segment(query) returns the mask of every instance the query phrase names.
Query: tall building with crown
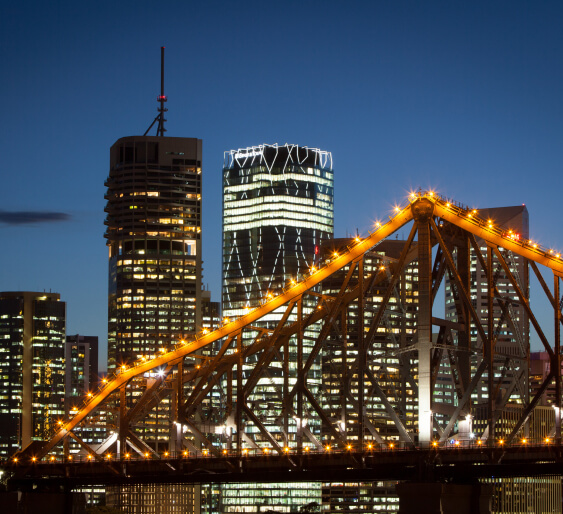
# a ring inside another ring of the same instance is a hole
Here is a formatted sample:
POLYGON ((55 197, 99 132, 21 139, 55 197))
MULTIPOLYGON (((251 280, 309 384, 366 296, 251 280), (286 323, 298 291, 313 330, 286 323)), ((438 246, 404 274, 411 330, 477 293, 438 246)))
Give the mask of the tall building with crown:
POLYGON ((106 238, 109 249, 109 283, 108 370, 113 370, 121 364, 131 362, 142 356, 151 356, 161 348, 166 347, 195 332, 201 325, 201 315, 199 310, 202 268, 201 249, 201 175, 202 141, 194 138, 146 136, 133 136, 119 139, 110 149, 110 172, 106 184, 106 238))
MULTIPOLYGON (((318 149, 286 144, 282 146, 275 144, 257 146, 225 152, 223 172, 223 316, 230 318, 244 314, 247 309, 258 306, 262 300, 280 292, 291 280, 300 279, 319 261, 321 245, 333 237, 333 177, 332 154, 318 149)), ((320 484, 303 482, 292 484, 267 484, 253 485, 243 488, 226 485, 222 486, 219 512, 257 512, 266 510, 270 506, 273 510, 286 512, 295 511, 307 504, 322 502, 320 484)), ((268 377, 261 378, 248 400, 253 407, 253 412, 279 441, 295 439, 294 428, 285 429, 280 424, 280 414, 283 408, 283 399, 279 394, 282 378, 278 363, 271 363, 267 371, 268 377)), ((272 329, 283 315, 282 311, 274 311, 253 324, 266 329, 272 329)), ((294 384, 296 379, 297 359, 294 342, 290 344, 289 356, 289 384, 294 384)), ((310 327, 304 334, 304 355, 314 343, 316 327, 310 327)), ((312 369, 316 386, 320 388, 321 374, 319 358, 312 369)), ((315 308, 316 299, 306 298, 302 306, 305 313, 315 308)), ((250 435, 258 445, 270 446, 257 431, 250 435)), ((243 337, 253 337, 258 332, 247 331, 243 337)))

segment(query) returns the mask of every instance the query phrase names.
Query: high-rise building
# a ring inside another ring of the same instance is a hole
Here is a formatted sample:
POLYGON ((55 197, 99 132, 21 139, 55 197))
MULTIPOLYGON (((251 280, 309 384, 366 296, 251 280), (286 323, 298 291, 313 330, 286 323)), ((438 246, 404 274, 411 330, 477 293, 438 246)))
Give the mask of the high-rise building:
POLYGON ((318 260, 320 245, 333 236, 333 180, 332 157, 330 152, 287 144, 282 146, 274 145, 263 145, 225 152, 223 181, 223 315, 229 317, 243 315, 246 307, 256 306, 270 292, 283 289, 289 281, 306 272, 318 260))
MULTIPOLYGON (((357 360, 359 353, 358 343, 360 331, 366 332, 381 306, 392 275, 390 264, 398 261, 406 241, 389 239, 381 242, 364 255, 363 271, 365 282, 372 276, 382 277, 372 287, 363 304, 363 319, 358 316, 358 305, 355 301, 348 307, 345 339, 338 332, 329 336, 322 353, 322 368, 324 395, 324 407, 345 439, 353 444, 360 439, 358 431, 358 413, 353 409, 344 408, 359 387, 358 374, 349 369, 357 360)), ((416 363, 405 355, 404 350, 412 345, 415 340, 418 303, 418 263, 413 252, 393 290, 393 293, 386 307, 378 330, 373 337, 372 350, 368 352, 366 366, 371 374, 379 378, 379 388, 407 431, 415 434, 418 416, 416 399, 409 377, 416 375, 416 363)), ((383 400, 368 380, 364 385, 365 417, 384 441, 399 441, 400 434, 383 400)), ((350 270, 348 265, 322 282, 322 294, 335 297, 350 270)), ((330 259, 335 252, 339 254, 355 243, 353 239, 340 238, 323 245, 321 254, 324 259, 330 259)), ((357 287, 359 280, 357 266, 349 281, 348 288, 357 287)))
MULTIPOLYGON (((263 145, 225 152, 223 172, 223 316, 229 318, 244 314, 246 309, 258 306, 263 299, 281 290, 293 279, 299 279, 315 265, 320 257, 320 246, 333 236, 333 174, 331 153, 322 150, 286 144, 282 146, 274 145, 263 145)), ((221 512, 259 512, 270 508, 286 512, 294 510, 314 501, 320 504, 321 492, 319 483, 304 484, 265 484, 243 491, 232 485, 223 485, 221 493, 221 512)), ((283 379, 277 363, 270 363, 267 375, 259 380, 248 400, 253 406, 254 413, 275 437, 288 443, 297 436, 294 427, 285 432, 280 425, 283 400, 279 393, 283 379)), ((281 319, 282 311, 274 311, 255 323, 255 327, 272 328, 281 319)), ((289 357, 289 385, 295 384, 297 369, 295 343, 290 343, 289 357)), ((304 355, 313 344, 315 327, 309 327, 304 334, 304 355)), ((250 435, 258 445, 269 446, 269 441, 256 429, 250 435)), ((314 364, 311 372, 320 387, 320 357, 314 364)), ((315 307, 316 299, 305 299, 302 312, 306 313, 315 307)), ((258 332, 247 331, 243 336, 252 338, 258 332)))
POLYGON ((66 317, 66 303, 61 301, 59 293, 23 292, 0 292, 0 403, 0 457, 6 457, 27 446, 33 441, 48 439, 52 434, 58 420, 64 418, 64 360, 66 317))
MULTIPOLYGON (((496 395, 493 401, 499 403, 514 402, 526 404, 529 396, 528 373, 528 358, 530 342, 529 320, 525 308, 521 303, 514 287, 495 254, 493 254, 493 279, 497 292, 493 306, 495 349, 494 376, 496 395)), ((505 229, 507 236, 516 240, 529 239, 529 221, 527 208, 523 206, 478 209, 479 217, 505 229)), ((486 332, 488 305, 487 275, 474 249, 470 247, 469 254, 470 263, 469 292, 474 307, 486 332)), ((500 248, 499 250, 524 295, 529 299, 529 285, 528 262, 521 256, 500 248)), ((457 396, 450 372, 439 372, 433 400, 438 403, 457 404, 457 396)), ((488 401, 488 370, 486 370, 471 396, 472 410, 488 401)), ((455 322, 458 318, 455 294, 448 276, 446 277, 445 296, 446 319, 455 322)), ((484 345, 476 328, 472 325, 469 344, 479 354, 484 345)), ((476 355, 471 361, 472 373, 476 370, 481 357, 476 355)), ((483 240, 477 239, 481 253, 486 256, 487 246, 483 240)), ((477 436, 484 435, 477 430, 477 436)))
POLYGON ((98 357, 98 336, 85 336, 77 334, 67 336, 65 347, 65 392, 66 398, 65 402, 67 411, 69 411, 74 399, 79 402, 83 401, 84 395, 93 390, 97 387, 99 382, 98 357))
POLYGON ((154 355, 160 348, 167 347, 195 332, 201 325, 201 314, 199 308, 202 270, 201 247, 201 177, 202 143, 200 139, 171 137, 135 136, 119 139, 110 149, 110 172, 107 180, 106 231, 105 235, 109 249, 109 311, 108 334, 108 370, 112 371, 123 362, 131 362, 142 356, 154 355))

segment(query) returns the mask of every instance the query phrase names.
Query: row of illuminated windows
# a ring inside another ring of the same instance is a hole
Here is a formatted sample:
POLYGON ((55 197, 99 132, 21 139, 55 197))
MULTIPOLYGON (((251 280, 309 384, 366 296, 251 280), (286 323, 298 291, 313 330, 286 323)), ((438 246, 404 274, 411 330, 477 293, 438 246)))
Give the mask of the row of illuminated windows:
MULTIPOLYGON (((243 180, 247 187, 252 185, 260 181, 267 184, 282 184, 288 181, 294 181, 298 183, 304 183, 319 184, 328 186, 332 186, 334 182, 332 172, 326 172, 322 174, 318 169, 315 173, 309 173, 305 175, 291 171, 282 173, 265 173, 263 168, 257 172, 249 172, 243 177, 229 177, 225 179, 230 183, 239 183, 243 180)), ((232 189, 237 186, 226 185, 224 189, 232 189)))
MULTIPOLYGON (((280 196, 272 195, 241 199, 237 199, 232 195, 227 195, 226 193, 224 201, 224 208, 232 208, 231 206, 237 207, 238 205, 243 204, 248 207, 272 204, 287 203, 296 203, 300 205, 314 205, 314 199, 312 198, 295 197, 278 195, 280 196)), ((330 200, 330 197, 329 197, 324 200, 330 200)))
MULTIPOLYGON (((180 260, 172 259, 174 260, 162 259, 157 260, 155 259, 146 259, 136 260, 127 259, 123 260, 119 259, 117 262, 118 267, 123 265, 128 266, 134 265, 135 266, 153 265, 164 266, 176 266, 179 268, 183 268, 186 266, 195 266, 195 260, 180 260)), ((195 240, 190 243, 195 245, 195 240)))
POLYGON ((314 214, 325 217, 328 216, 332 217, 332 204, 325 204, 324 208, 320 205, 315 206, 296 201, 293 202, 289 201, 282 204, 284 205, 268 203, 252 206, 241 205, 242 201, 235 204, 224 206, 224 219, 233 218, 237 216, 252 215, 253 219, 260 219, 259 215, 266 216, 271 215, 272 212, 277 212, 282 211, 286 212, 288 217, 296 216, 299 218, 306 214, 314 214), (298 213, 294 210, 298 207, 298 213))
POLYGON ((332 233, 332 218, 325 217, 316 222, 308 220, 294 220, 276 216, 271 218, 255 221, 248 221, 247 217, 242 217, 238 220, 228 220, 228 223, 224 223, 224 232, 233 231, 245 230, 269 226, 276 226, 283 225, 293 227, 308 229, 313 229, 332 233))

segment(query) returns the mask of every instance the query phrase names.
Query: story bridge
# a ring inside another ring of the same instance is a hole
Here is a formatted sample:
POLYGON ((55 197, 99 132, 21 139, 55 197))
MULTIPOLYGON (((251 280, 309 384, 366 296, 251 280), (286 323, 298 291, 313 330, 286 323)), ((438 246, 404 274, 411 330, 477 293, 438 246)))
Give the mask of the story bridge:
POLYGON ((326 254, 323 263, 312 267, 305 276, 293 278, 283 290, 265 292, 263 303, 235 320, 226 320, 215 330, 202 332, 151 357, 125 364, 95 392, 89 394, 71 418, 60 421, 51 440, 32 444, 2 464, 15 488, 42 481, 64 484, 149 482, 276 481, 351 479, 443 480, 534 474, 561 474, 561 278, 563 274, 562 255, 528 238, 434 192, 411 193, 407 204, 397 207, 386 223, 376 223, 372 232, 326 254), (529 325, 549 356, 549 371, 530 398, 528 381, 529 325), (529 302, 527 270, 532 270, 551 309, 553 339, 549 341, 529 302), (404 226, 411 231, 395 253, 382 250, 385 241, 404 226), (539 423, 532 422, 542 398, 551 387, 554 391, 552 407, 539 423), (100 444, 87 443, 95 427, 106 427, 106 439, 100 444), (446 316, 441 296, 447 290, 446 316), (545 276, 552 275, 553 284, 550 288, 545 276), (482 289, 477 300, 474 287, 482 289))

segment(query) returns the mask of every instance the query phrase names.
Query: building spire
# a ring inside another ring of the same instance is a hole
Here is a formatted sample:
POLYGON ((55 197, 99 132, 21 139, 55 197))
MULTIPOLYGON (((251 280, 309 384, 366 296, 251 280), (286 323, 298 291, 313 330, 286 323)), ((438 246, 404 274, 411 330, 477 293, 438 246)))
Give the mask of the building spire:
POLYGON ((156 98, 159 103, 158 114, 144 134, 146 136, 158 119, 157 137, 158 136, 164 137, 164 133, 166 130, 164 127, 164 122, 167 121, 164 117, 164 114, 168 109, 164 107, 164 103, 168 100, 164 92, 164 53, 165 47, 161 47, 161 90, 160 95, 156 98))

